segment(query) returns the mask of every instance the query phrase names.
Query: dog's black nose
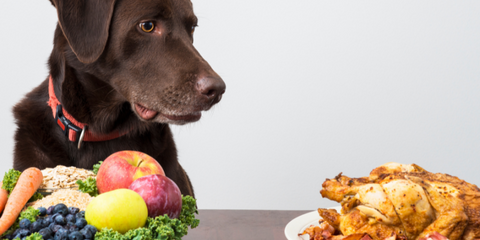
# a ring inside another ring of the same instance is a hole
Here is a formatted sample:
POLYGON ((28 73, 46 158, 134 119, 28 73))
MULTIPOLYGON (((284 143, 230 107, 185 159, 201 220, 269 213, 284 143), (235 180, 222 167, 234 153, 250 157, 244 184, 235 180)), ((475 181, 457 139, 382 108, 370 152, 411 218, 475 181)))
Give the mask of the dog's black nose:
POLYGON ((206 98, 206 101, 212 105, 219 102, 220 101, 223 94, 225 92, 226 86, 223 80, 219 77, 213 77, 207 76, 209 77, 203 77, 199 79, 196 83, 196 88, 199 93, 205 98, 206 98))

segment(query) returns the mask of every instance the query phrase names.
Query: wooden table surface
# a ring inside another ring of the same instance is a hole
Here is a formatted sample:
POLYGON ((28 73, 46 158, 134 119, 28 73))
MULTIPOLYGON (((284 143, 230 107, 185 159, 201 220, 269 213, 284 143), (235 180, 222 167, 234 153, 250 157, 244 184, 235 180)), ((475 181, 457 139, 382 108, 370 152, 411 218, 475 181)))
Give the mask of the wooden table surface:
POLYGON ((264 210, 199 210, 197 217, 200 221, 199 227, 193 229, 189 229, 189 233, 181 239, 185 240, 286 240, 284 232, 285 226, 293 219, 310 211, 286 211, 264 210))

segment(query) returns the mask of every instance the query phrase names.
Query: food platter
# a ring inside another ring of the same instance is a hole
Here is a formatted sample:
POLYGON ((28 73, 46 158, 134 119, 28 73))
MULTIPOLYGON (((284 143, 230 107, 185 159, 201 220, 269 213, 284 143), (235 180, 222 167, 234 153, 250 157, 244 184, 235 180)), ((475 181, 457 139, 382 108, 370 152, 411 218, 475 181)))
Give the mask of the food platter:
POLYGON ((0 233, 2 239, 25 239, 29 240, 44 239, 91 239, 102 240, 123 239, 128 240, 141 238, 146 239, 156 239, 160 236, 169 236, 165 239, 178 239, 187 234, 187 229, 192 229, 198 226, 199 222, 194 215, 198 213, 196 207, 196 200, 189 195, 183 196, 175 182, 164 175, 161 166, 154 160, 157 165, 157 172, 152 172, 136 179, 131 178, 127 188, 124 186, 101 192, 97 180, 101 181, 108 186, 112 186, 111 181, 118 182, 110 177, 101 176, 97 174, 109 159, 94 165, 93 170, 58 165, 54 168, 39 169, 33 166, 22 171, 11 169, 6 172, 3 178, 0 194, 0 210, 3 214, 1 219, 3 224, 0 233), (155 205, 148 205, 154 197, 156 201, 163 201, 161 210, 155 205), (142 196, 144 188, 150 186, 154 187, 155 192, 150 191, 148 196, 142 196), (158 200, 161 193, 164 200, 158 200), (156 212, 150 215, 149 209, 156 212), (165 206, 167 201, 172 206, 165 206), (104 223, 113 225, 106 227, 104 223))
MULTIPOLYGON (((298 236, 298 234, 300 234, 307 228, 312 225, 319 226, 318 222, 321 217, 319 215, 317 211, 312 211, 299 216, 295 218, 288 223, 285 228, 285 235, 288 240, 307 240, 309 239, 308 235, 298 236)), ((333 207, 330 209, 335 209, 340 212, 341 206, 337 206, 339 207, 333 207)))

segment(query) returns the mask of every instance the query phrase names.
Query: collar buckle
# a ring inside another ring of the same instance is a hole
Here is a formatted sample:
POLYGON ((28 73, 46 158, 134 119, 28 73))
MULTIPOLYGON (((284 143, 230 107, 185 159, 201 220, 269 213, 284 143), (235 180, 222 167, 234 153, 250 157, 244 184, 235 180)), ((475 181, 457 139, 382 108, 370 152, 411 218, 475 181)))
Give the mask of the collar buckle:
POLYGON ((55 120, 57 124, 61 127, 62 131, 67 138, 69 137, 69 129, 74 130, 72 131, 76 132, 77 143, 79 139, 82 129, 78 127, 75 125, 65 117, 63 113, 63 109, 61 105, 59 105, 61 104, 57 105, 56 110, 55 120))

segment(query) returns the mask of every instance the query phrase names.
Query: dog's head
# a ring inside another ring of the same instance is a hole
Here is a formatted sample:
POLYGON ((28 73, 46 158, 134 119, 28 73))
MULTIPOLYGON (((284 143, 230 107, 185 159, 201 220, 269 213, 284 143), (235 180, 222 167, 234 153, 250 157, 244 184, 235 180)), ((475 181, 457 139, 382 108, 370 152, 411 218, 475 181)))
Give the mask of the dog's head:
POLYGON ((57 9, 60 28, 68 44, 65 50, 69 64, 97 79, 104 81, 126 101, 130 104, 132 111, 143 121, 180 124, 196 121, 201 118, 201 111, 207 110, 220 101, 225 89, 225 84, 193 46, 193 35, 197 22, 190 0, 50 0, 57 9))

